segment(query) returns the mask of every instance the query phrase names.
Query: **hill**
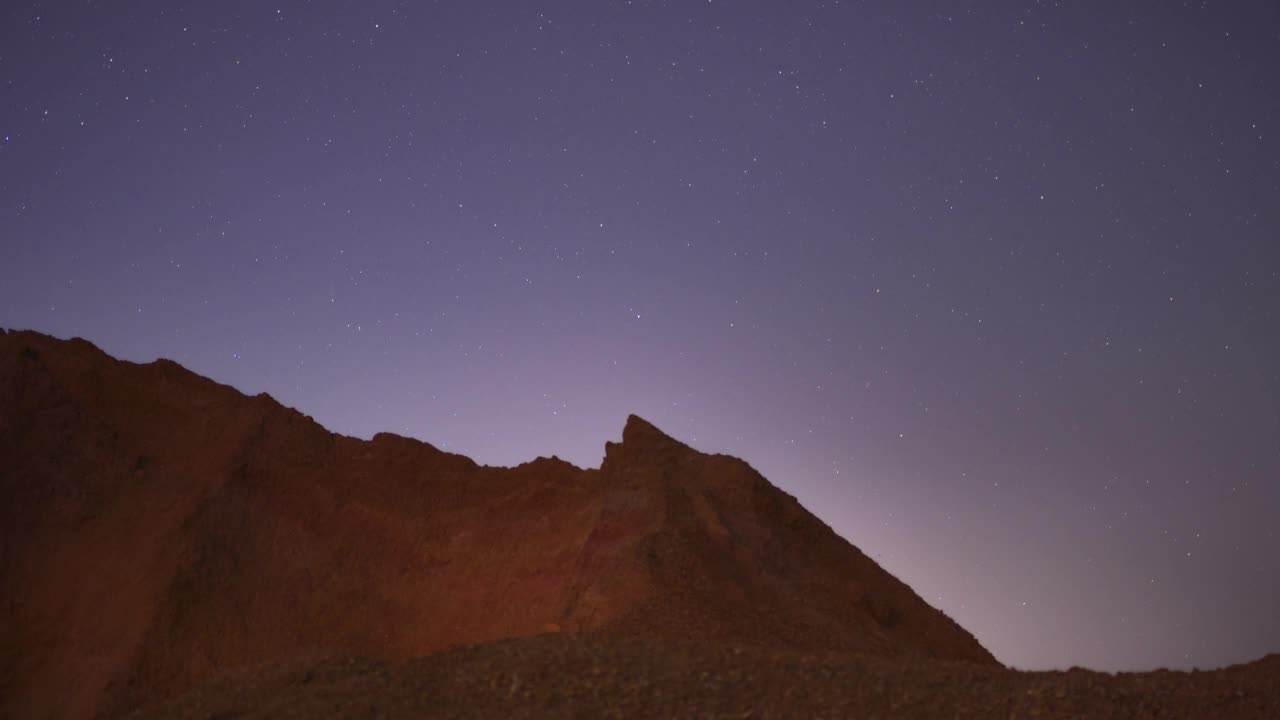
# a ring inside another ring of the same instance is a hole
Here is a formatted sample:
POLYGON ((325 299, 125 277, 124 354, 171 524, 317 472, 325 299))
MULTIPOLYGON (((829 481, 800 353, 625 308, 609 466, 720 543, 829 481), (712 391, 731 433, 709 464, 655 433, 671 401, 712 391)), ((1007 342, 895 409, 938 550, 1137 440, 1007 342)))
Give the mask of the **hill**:
POLYGON ((365 441, 335 434, 263 394, 251 398, 163 359, 143 365, 115 360, 87 342, 12 331, 0 334, 0 585, 8 607, 0 636, 0 716, 75 719, 120 713, 184 693, 237 669, 355 656, 392 664, 463 645, 553 633, 608 643, 659 642, 798 654, 858 654, 901 662, 932 659, 999 671, 998 663, 976 640, 739 459, 697 452, 633 415, 597 470, 578 468, 552 457, 510 468, 488 467, 421 442, 385 433, 365 441))

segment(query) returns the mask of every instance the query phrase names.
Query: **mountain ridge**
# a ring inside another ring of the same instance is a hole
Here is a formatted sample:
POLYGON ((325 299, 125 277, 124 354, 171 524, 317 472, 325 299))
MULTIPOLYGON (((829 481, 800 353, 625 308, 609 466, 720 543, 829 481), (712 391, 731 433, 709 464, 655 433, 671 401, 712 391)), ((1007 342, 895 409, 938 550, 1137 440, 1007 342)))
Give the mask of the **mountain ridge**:
POLYGON ((220 671, 293 656, 407 659, 458 645, 552 632, 623 638, 642 637, 784 649, 949 659, 1000 667, 976 640, 739 458, 698 452, 636 415, 628 416, 619 442, 607 442, 601 467, 583 469, 553 456, 510 467, 487 466, 413 438, 380 432, 367 441, 336 434, 263 392, 250 397, 165 359, 143 364, 115 360, 86 340, 61 340, 27 330, 0 333, 0 496, 4 546, 0 575, 11 621, 0 633, 0 684, 8 716, 75 718, 114 714, 189 690, 220 671), (60 683, 66 676, 84 681, 72 692, 60 683))

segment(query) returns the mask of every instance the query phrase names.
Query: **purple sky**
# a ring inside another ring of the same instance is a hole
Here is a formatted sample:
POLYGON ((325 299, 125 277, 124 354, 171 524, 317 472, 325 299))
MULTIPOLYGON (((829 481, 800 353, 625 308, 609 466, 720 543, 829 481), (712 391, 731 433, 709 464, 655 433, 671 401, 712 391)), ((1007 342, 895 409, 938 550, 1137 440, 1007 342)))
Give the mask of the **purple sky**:
POLYGON ((491 464, 517 464, 542 453, 593 467, 632 411, 700 449, 739 455, 976 635, 1002 661, 1020 667, 1212 667, 1280 650, 1280 97, 1280 6, 1275 3, 825 2, 730 0, 531 2, 131 2, 6 3, 0 13, 0 325, 88 338, 113 355, 140 361, 163 356, 250 393, 265 391, 341 433, 401 432, 491 464))

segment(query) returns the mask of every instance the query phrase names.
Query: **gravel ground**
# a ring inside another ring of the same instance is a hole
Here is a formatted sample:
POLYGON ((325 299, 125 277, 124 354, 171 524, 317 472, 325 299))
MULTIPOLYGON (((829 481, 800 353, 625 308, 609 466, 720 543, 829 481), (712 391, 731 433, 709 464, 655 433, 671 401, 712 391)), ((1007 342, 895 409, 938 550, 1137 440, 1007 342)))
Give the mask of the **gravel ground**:
POLYGON ((865 655, 806 655, 749 648, 694 646, 590 636, 546 635, 457 648, 404 663, 390 664, 357 659, 275 665, 226 675, 187 696, 133 713, 133 720, 167 718, 216 719, 245 718, 771 718, 1251 718, 1280 719, 1280 655, 1218 671, 1107 674, 1081 670, 1030 673, 984 667, 967 663, 881 658, 865 655))

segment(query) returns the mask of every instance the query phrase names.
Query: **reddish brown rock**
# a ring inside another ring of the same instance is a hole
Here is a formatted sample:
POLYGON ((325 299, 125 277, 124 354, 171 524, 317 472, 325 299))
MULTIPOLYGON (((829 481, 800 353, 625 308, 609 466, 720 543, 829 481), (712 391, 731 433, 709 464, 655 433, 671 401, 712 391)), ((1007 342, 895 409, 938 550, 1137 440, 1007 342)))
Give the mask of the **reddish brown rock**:
POLYGON ((1272 720, 1280 716, 1280 655, 1214 672, 1182 673, 1017 672, 985 664, 869 654, 812 654, 760 648, 589 635, 544 635, 455 648, 403 663, 335 659, 318 663, 276 664, 228 673, 190 694, 143 709, 131 720, 304 717, 330 720, 375 717, 394 720, 430 717, 469 718, 638 718, 661 717, 770 718, 906 718, 972 720, 1015 718, 1118 720, 1157 718, 1164 720, 1272 720))
POLYGON ((114 360, 83 340, 61 341, 32 332, 9 332, 0 337, 0 506, 4 544, 0 583, 8 603, 0 663, 7 716, 81 718, 187 689, 217 670, 293 656, 355 655, 391 659, 423 655, 451 645, 561 630, 733 642, 816 650, 862 650, 994 662, 977 642, 738 459, 695 452, 637 417, 628 419, 621 443, 610 443, 601 470, 583 470, 553 457, 510 468, 485 467, 414 440, 381 433, 368 442, 336 435, 265 395, 248 397, 164 360, 142 365, 114 360))
MULTIPOLYGON (((699 453, 633 416, 597 471, 542 457, 514 468, 486 467, 414 440, 383 433, 367 442, 336 435, 265 395, 249 397, 163 360, 142 365, 114 360, 83 340, 62 341, 27 331, 0 334, 0 587, 6 620, 0 625, 0 717, 72 719, 115 715, 146 704, 161 716, 276 715, 334 704, 335 716, 394 711, 379 704, 422 698, 421 682, 456 704, 446 715, 536 715, 560 712, 608 713, 608 692, 633 699, 632 712, 688 715, 701 703, 736 713, 824 707, 823 691, 835 707, 934 710, 961 717, 1081 709, 1071 693, 1090 682, 1144 711, 1167 706, 1165 677, 1109 685, 1090 673, 1049 682, 1005 670, 969 635, 737 458, 699 453), (549 677, 557 662, 591 677, 549 677), (487 695, 472 685, 487 682, 506 693, 487 695), (367 682, 389 694, 372 698, 367 682), (456 676, 470 662, 478 674, 456 676)), ((1274 708, 1252 671, 1198 682, 1233 708, 1274 708)))

